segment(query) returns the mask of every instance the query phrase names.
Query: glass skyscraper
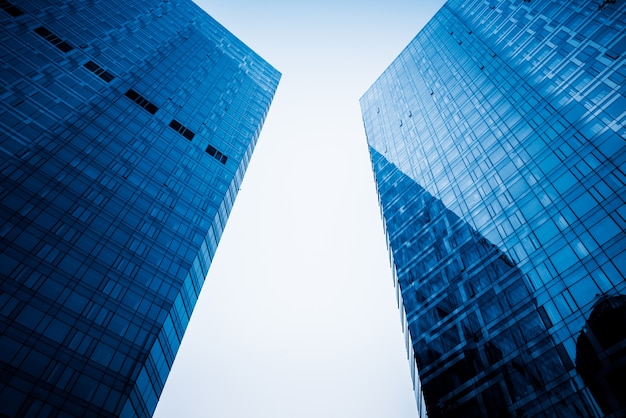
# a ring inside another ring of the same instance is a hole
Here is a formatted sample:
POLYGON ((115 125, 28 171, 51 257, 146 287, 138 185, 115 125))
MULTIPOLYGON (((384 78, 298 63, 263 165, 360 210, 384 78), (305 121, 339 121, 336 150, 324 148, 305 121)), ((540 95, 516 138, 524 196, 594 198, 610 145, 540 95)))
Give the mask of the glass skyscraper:
POLYGON ((0 363, 0 416, 150 416, 155 408, 222 233, 281 74, 189 0, 123 0, 93 1, 1 0, 0 5, 0 363))
POLYGON ((620 417, 626 415, 626 253, 626 2, 573 2, 502 0, 449 0, 361 98, 361 107, 403 320, 420 414, 432 417, 620 417))

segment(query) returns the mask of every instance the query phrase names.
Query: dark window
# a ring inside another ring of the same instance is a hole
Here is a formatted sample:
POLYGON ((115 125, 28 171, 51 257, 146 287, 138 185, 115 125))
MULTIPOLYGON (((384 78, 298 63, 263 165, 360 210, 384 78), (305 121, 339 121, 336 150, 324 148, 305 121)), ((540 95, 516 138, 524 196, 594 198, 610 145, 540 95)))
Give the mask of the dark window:
MULTIPOLYGON (((152 114, 156 114, 158 107, 149 101, 132 89, 129 89, 124 95, 129 98, 139 105, 147 111, 152 114)), ((99 75, 102 78, 106 81, 106 77, 114 77, 109 73, 105 71, 99 75)))
POLYGON ((13 17, 17 17, 22 15, 25 13, 24 12, 15 6, 8 2, 4 0, 0 0, 0 8, 1 8, 7 13, 13 17))
POLYGON ((72 50, 74 48, 66 42, 64 41, 63 41, 56 45, 60 50, 64 52, 68 52, 72 50))
POLYGON ((43 27, 39 27, 35 29, 34 28, 34 32, 41 36, 45 38, 53 34, 50 31, 43 27))
POLYGON ((64 41, 44 27, 38 27, 33 31, 54 45, 59 49, 64 52, 68 52, 75 48, 71 45, 64 41))
POLYGON ((125 94, 125 96, 129 97, 131 100, 136 101, 136 99, 140 97, 138 93, 131 89, 129 89, 125 94))
POLYGON ((101 67, 92 61, 87 61, 83 66, 92 72, 94 72, 101 68, 101 67))
MULTIPOLYGON (((155 114, 158 109, 155 105, 149 102, 148 102, 145 107, 145 108, 149 113, 154 114, 155 114)), ((106 72, 100 76, 100 77, 106 80, 105 77, 106 76, 110 76, 110 74, 106 72)))
POLYGON ((537 310, 547 330, 548 329, 553 325, 544 307, 542 306, 538 306, 537 310))
POLYGON ((182 126, 178 121, 174 120, 172 120, 169 125, 172 128, 178 132, 181 127, 182 129, 182 126))
POLYGON ((195 133, 194 133, 175 120, 172 120, 169 125, 171 128, 175 130, 189 140, 192 140, 195 135, 195 133))
MULTIPOLYGON (((107 83, 114 79, 114 76, 110 73, 108 71, 104 71, 98 76, 102 79, 107 83)), ((157 109, 156 108, 154 105, 150 104, 151 106, 155 108, 154 112, 153 112, 148 109, 147 110, 153 114, 155 113, 157 109)))
POLYGON ((182 133, 183 136, 189 140, 192 140, 195 135, 194 133, 187 129, 185 129, 182 133))
POLYGON ((209 145, 206 150, 207 153, 212 156, 223 164, 226 164, 228 158, 220 152, 214 147, 210 145, 209 145))

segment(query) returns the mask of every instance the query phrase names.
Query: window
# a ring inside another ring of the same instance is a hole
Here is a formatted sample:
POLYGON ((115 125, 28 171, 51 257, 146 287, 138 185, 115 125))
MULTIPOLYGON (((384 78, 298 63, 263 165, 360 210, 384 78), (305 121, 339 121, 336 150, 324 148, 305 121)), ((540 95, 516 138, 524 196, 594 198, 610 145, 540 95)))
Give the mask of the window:
POLYGON ((97 64, 92 61, 89 61, 83 65, 86 68, 90 71, 95 74, 103 80, 108 83, 109 82, 115 78, 112 74, 105 70, 97 64))
POLYGON ((169 125, 171 128, 175 130, 188 140, 192 140, 195 135, 194 133, 185 127, 179 122, 175 120, 172 120, 169 125))
POLYGON ((129 98, 138 104, 150 113, 155 114, 158 109, 158 107, 149 101, 132 89, 129 89, 124 95, 129 98))
POLYGON ((227 160, 227 156, 223 154, 215 148, 213 146, 209 145, 206 150, 207 153, 212 156, 223 164, 226 164, 227 160))
POLYGON ((0 8, 1 8, 7 13, 13 17, 17 17, 22 15, 25 13, 24 12, 15 6, 8 2, 4 0, 0 0, 0 8))
POLYGON ((62 51, 66 53, 70 51, 75 48, 70 45, 44 27, 42 26, 35 29, 34 32, 42 37, 62 51))

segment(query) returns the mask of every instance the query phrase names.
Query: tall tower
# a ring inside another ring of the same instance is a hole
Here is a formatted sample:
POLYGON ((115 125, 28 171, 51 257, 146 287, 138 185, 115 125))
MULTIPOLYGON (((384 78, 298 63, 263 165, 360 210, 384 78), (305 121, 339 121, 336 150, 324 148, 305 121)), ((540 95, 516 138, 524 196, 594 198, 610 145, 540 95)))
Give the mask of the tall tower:
POLYGON ((626 96, 626 2, 574 2, 499 0, 449 0, 444 6, 361 98, 362 112, 390 255, 402 308, 420 413, 429 417, 578 416, 623 416, 626 412, 626 314, 626 96))
POLYGON ((59 1, 27 0, 0 2, 0 59, 0 294, 0 416, 150 416, 154 410, 208 270, 280 78, 278 72, 189 0, 59 1))

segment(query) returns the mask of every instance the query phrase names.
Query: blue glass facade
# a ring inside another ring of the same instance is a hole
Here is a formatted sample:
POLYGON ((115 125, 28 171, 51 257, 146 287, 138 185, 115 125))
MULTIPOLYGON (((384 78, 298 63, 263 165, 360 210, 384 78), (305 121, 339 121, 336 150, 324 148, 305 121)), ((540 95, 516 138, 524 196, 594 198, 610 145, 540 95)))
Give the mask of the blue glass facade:
POLYGON ((61 1, 0 1, 0 218, 0 416, 150 416, 155 408, 217 246, 281 75, 189 0, 61 1))
POLYGON ((399 299, 402 309, 420 414, 432 417, 484 417, 531 416, 560 417, 623 416, 626 412, 626 212, 624 201, 626 194, 626 4, 501 0, 449 0, 360 100, 399 299))

